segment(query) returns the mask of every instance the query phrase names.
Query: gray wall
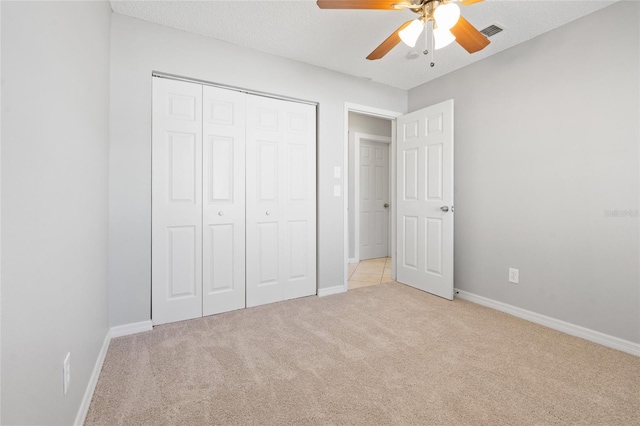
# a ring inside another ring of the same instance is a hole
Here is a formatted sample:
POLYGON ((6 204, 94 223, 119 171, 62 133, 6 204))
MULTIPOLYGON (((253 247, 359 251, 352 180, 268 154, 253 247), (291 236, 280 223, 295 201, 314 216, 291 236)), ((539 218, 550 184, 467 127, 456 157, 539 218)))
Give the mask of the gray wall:
POLYGON ((349 122, 348 125, 348 130, 351 132, 358 132, 381 136, 391 137, 392 126, 390 120, 359 113, 349 112, 348 117, 349 122))
POLYGON ((109 36, 110 6, 105 2, 6 2, 2 3, 2 248, 2 424, 71 424, 75 419, 91 373, 108 330, 107 280, 109 36), (67 396, 62 393, 62 363, 67 352, 71 352, 71 383, 67 396))
POLYGON ((640 72, 640 2, 621 2, 515 47, 410 91, 408 109, 412 111, 450 98, 455 99, 455 286, 460 289, 640 344, 639 217, 608 217, 606 210, 631 210, 632 216, 639 210, 640 72), (507 267, 520 268, 520 285, 507 283, 507 267))
POLYGON ((110 220, 110 260, 109 269, 111 322, 112 326, 149 320, 151 283, 150 271, 151 185, 151 73, 155 70, 249 89, 318 102, 318 282, 321 289, 343 284, 345 263, 343 197, 333 197, 333 185, 345 182, 344 176, 340 179, 333 178, 334 165, 344 168, 345 102, 398 111, 406 110, 407 92, 334 72, 123 16, 114 14, 112 18, 111 69, 110 220))

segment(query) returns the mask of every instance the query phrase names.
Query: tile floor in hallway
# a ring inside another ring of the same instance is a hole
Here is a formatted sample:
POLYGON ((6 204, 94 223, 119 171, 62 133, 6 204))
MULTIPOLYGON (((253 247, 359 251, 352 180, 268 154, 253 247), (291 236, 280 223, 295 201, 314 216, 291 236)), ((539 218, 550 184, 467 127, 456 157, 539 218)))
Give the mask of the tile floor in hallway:
POLYGON ((348 290, 393 281, 391 274, 391 258, 378 258, 376 259, 370 259, 361 261, 358 263, 349 264, 348 290))

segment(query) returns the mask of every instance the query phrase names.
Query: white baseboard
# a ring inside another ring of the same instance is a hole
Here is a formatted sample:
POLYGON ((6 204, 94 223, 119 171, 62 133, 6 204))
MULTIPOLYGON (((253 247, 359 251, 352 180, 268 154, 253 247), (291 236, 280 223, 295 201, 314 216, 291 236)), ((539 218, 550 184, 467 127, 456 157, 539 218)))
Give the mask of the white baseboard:
POLYGON ((100 351, 97 358, 84 395, 74 423, 77 426, 81 426, 84 424, 97 383, 107 353, 111 338, 110 329, 106 334, 100 351))
POLYGON ((454 294, 461 299, 475 303, 530 321, 567 334, 571 335, 611 348, 633 355, 640 357, 640 344, 612 336, 580 326, 563 321, 491 299, 461 290, 456 289, 454 294))
POLYGON ((327 296, 335 294, 343 293, 347 291, 347 287, 344 285, 337 285, 339 286, 335 286, 327 288, 319 288, 318 291, 318 296, 321 297, 327 296))
POLYGON ((102 347, 99 353, 82 401, 73 425, 80 426, 84 424, 90 405, 109 346, 111 338, 123 336, 152 330, 152 322, 149 320, 136 323, 127 324, 114 327, 107 331, 102 347))
POLYGON ((112 338, 124 336, 138 333, 152 330, 152 320, 148 320, 144 321, 116 326, 111 328, 111 336, 112 338))

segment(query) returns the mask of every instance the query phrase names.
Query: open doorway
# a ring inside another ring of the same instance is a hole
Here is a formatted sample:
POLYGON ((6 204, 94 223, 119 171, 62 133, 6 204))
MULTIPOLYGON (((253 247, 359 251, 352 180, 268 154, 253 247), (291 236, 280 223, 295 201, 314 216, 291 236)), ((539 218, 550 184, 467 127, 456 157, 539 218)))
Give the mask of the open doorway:
MULTIPOLYGON (((390 224, 391 266, 390 277, 394 280, 451 300, 454 292, 453 269, 453 100, 448 100, 405 115, 346 103, 344 116, 345 128, 344 154, 345 174, 347 178, 355 167, 349 164, 349 123, 358 117, 351 113, 382 118, 391 122, 390 201, 390 224)), ((345 185, 344 210, 345 241, 344 252, 344 291, 349 290, 349 269, 350 230, 356 226, 349 221, 349 204, 350 196, 349 185, 345 185)), ((357 213, 353 207, 352 219, 357 213)), ((352 247, 357 246, 354 238, 352 247)))
POLYGON ((347 290, 391 281, 395 278, 392 273, 393 243, 392 208, 393 154, 392 145, 394 129, 394 119, 388 116, 384 117, 350 110, 348 114, 348 140, 347 167, 348 179, 347 202, 347 250, 348 256, 347 279, 347 290))

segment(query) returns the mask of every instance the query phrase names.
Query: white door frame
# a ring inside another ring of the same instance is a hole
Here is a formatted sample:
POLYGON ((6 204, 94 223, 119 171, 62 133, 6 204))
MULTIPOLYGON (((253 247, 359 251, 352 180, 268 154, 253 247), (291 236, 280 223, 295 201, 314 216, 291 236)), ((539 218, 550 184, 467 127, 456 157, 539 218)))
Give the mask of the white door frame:
MULTIPOLYGON (((343 181, 344 195, 343 200, 344 222, 344 260, 343 265, 344 287, 344 291, 348 290, 349 237, 348 202, 349 198, 348 187, 349 165, 349 132, 348 128, 349 118, 349 112, 353 112, 390 120, 392 125, 391 137, 390 154, 391 165, 390 174, 391 177, 390 184, 391 201, 396 199, 396 169, 395 165, 396 137, 396 118, 405 113, 393 111, 353 103, 345 102, 344 107, 344 166, 343 181)), ((391 248, 390 255, 392 258, 392 277, 395 281, 396 273, 396 210, 395 203, 392 201, 390 215, 391 219, 390 236, 391 248)))
MULTIPOLYGON (((393 206, 392 189, 392 165, 391 160, 392 138, 390 137, 369 134, 358 132, 353 132, 354 152, 354 195, 354 259, 356 262, 360 260, 360 255, 359 251, 360 245, 360 197, 360 145, 362 139, 370 141, 384 143, 388 145, 389 175, 389 203, 393 206)), ((387 239, 389 244, 388 253, 392 254, 391 234, 387 239)), ((391 219, 391 214, 389 214, 389 234, 391 233, 392 226, 391 219)), ((349 176, 348 164, 346 175, 349 176)), ((349 195, 347 189, 346 194, 349 195)), ((349 259, 350 263, 353 260, 349 259)))

